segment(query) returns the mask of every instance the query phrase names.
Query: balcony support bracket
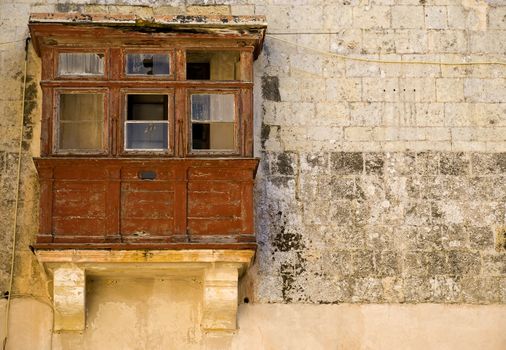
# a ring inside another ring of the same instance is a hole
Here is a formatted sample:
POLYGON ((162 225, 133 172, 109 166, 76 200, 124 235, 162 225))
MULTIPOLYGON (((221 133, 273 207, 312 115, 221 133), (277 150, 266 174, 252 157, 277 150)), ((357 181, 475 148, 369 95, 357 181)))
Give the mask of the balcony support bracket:
POLYGON ((236 323, 238 300, 238 281, 250 265, 255 254, 255 250, 218 250, 214 249, 184 250, 80 250, 76 249, 54 250, 43 250, 37 249, 35 253, 39 262, 43 266, 52 286, 54 316, 54 331, 84 331, 86 324, 86 278, 90 276, 106 276, 110 277, 130 275, 154 276, 154 278, 181 274, 201 278, 203 282, 202 309, 201 328, 207 332, 232 332, 236 330, 236 323))

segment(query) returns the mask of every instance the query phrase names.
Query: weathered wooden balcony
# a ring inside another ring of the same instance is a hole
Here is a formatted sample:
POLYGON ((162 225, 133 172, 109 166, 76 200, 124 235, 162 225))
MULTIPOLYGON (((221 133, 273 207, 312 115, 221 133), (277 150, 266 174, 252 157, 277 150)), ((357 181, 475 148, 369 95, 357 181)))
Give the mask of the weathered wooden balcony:
POLYGON ((87 158, 47 158, 34 159, 39 174, 40 188, 40 225, 35 247, 41 249, 255 249, 253 217, 253 188, 258 159, 221 159, 87 158))

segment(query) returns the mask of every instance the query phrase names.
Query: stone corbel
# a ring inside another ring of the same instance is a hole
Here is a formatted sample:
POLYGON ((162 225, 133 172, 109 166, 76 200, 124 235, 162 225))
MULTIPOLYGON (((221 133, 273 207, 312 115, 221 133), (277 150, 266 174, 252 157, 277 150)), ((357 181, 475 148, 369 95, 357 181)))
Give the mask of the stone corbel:
POLYGON ((151 272, 154 276, 179 274, 184 271, 190 276, 200 276, 203 281, 202 304, 203 308, 201 326, 207 332, 220 331, 230 332, 236 330, 237 324, 236 320, 238 304, 238 279, 250 265, 255 252, 251 250, 186 250, 138 251, 134 250, 124 251, 90 250, 37 250, 35 253, 40 263, 44 268, 48 276, 52 276, 53 288, 54 331, 84 331, 86 324, 86 276, 92 276, 96 273, 113 277, 117 274, 123 275, 133 271, 148 276, 151 272))

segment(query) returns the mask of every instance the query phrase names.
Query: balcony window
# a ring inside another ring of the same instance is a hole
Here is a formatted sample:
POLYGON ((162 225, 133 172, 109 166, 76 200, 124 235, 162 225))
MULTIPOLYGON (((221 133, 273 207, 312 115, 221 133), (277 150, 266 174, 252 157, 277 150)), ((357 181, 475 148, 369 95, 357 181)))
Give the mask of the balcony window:
POLYGON ((169 108, 168 99, 168 95, 140 94, 129 94, 127 97, 127 106, 125 126, 125 150, 130 150, 161 151, 168 149, 169 133, 169 127, 168 112, 169 108))
POLYGON ((104 93, 85 92, 71 93, 62 92, 58 95, 59 109, 57 128, 57 152, 71 153, 96 152, 102 151, 104 147, 104 93))

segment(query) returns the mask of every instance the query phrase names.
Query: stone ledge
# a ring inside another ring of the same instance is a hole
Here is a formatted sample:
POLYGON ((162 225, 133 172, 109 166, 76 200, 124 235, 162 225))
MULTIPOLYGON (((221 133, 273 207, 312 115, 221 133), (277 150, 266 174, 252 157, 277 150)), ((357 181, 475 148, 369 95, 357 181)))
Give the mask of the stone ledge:
POLYGON ((35 255, 52 283, 53 305, 55 314, 54 323, 54 331, 84 331, 86 324, 85 318, 86 310, 86 276, 158 277, 178 275, 201 277, 204 285, 203 296, 203 313, 201 323, 202 328, 207 331, 235 331, 238 299, 238 279, 250 265, 255 254, 254 250, 132 250, 124 251, 90 250, 36 250, 35 255))

